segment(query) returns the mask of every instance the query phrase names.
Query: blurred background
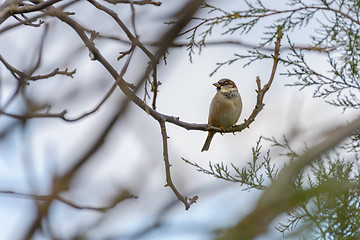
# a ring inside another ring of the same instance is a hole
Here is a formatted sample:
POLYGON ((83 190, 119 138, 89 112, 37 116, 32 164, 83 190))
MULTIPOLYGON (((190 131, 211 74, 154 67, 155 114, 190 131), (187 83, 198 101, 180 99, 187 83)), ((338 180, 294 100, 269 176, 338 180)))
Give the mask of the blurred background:
MULTIPOLYGON (((182 203, 178 201, 170 188, 166 186, 161 133, 159 125, 152 117, 132 103, 106 138, 104 144, 77 173, 72 181, 69 190, 60 195, 80 207, 108 207, 118 195, 128 192, 138 197, 124 200, 106 211, 72 207, 60 201, 53 201, 46 218, 41 221, 45 228, 34 235, 34 239, 45 239, 51 236, 61 239, 73 239, 80 236, 86 239, 186 239, 200 240, 215 238, 214 230, 230 226, 251 211, 261 193, 257 190, 245 191, 239 184, 226 182, 200 172, 184 162, 182 157, 207 169, 209 163, 224 163, 244 167, 252 158, 252 150, 260 136, 281 138, 288 135, 295 149, 302 149, 305 142, 310 146, 324 136, 318 135, 326 130, 354 119, 357 113, 330 106, 320 98, 313 98, 313 90, 284 86, 294 81, 279 73, 287 71, 280 65, 271 88, 264 98, 265 107, 248 129, 236 134, 216 135, 208 152, 200 152, 207 134, 203 131, 190 131, 170 123, 166 123, 167 129, 172 178, 179 191, 185 196, 197 195, 200 199, 186 211, 182 203)), ((94 113, 78 121, 68 122, 56 117, 21 120, 2 114, 0 118, 0 224, 0 239, 21 239, 32 224, 37 215, 37 206, 31 195, 45 196, 51 192, 54 176, 63 174, 82 156, 95 141, 123 100, 125 95, 117 88, 107 101, 94 113)), ((47 79, 32 81, 17 94, 19 84, 4 65, 0 64, 0 106, 5 112, 23 116, 30 108, 48 109, 50 113, 59 113, 66 110, 66 117, 74 119, 95 108, 101 101, 114 83, 113 77, 96 61, 91 61, 88 50, 72 28, 57 19, 47 16, 40 27, 20 26, 0 33, 0 55, 11 65, 24 72, 33 68, 43 40, 41 63, 35 74, 48 73, 57 68, 70 71, 77 70, 73 77, 58 75, 47 79)), ((202 49, 200 54, 197 49, 190 59, 186 46, 170 48, 166 57, 166 64, 161 60, 158 69, 159 91, 157 101, 157 112, 178 117, 183 121, 194 123, 207 123, 209 105, 216 91, 212 84, 222 78, 230 78, 237 84, 244 106, 239 123, 249 116, 256 103, 256 75, 266 84, 270 76, 273 59, 258 60, 244 69, 245 61, 238 61, 220 68, 211 76, 218 63, 233 58, 235 53, 247 53, 247 45, 231 44, 212 44, 202 49)), ((128 50, 130 46, 124 33, 111 18, 85 1, 80 1, 69 6, 66 11, 76 13, 70 16, 84 26, 107 36, 117 36, 125 41, 102 38, 95 39, 95 44, 110 63, 120 72, 126 58, 117 61, 120 52, 128 50)), ((157 40, 170 26, 163 23, 173 20, 173 15, 183 6, 184 1, 163 1, 160 7, 152 5, 134 5, 136 31, 141 41, 150 43, 157 40)), ((210 40, 235 40, 250 44, 257 44, 262 37, 264 22, 260 24, 248 35, 223 35, 221 27, 213 29, 210 40)), ((130 83, 136 83, 145 71, 148 60, 138 48, 123 78, 130 83)), ((127 26, 131 26, 132 16, 130 4, 111 5, 101 2, 113 9, 127 26)), ((326 73, 326 54, 312 53, 308 63, 326 73)), ((306 45, 310 39, 311 25, 308 32, 303 30, 289 34, 293 42, 306 45)), ((244 7, 239 1, 223 0, 220 6, 227 11, 235 10, 244 7)), ((271 227, 268 233, 257 239, 279 239, 283 235, 271 227)), ((0 25, 0 30, 17 23, 16 19, 10 17, 0 25)), ((146 98, 143 85, 137 95, 151 105, 151 99, 146 98)), ((207 10, 201 9, 197 12, 196 17, 209 17, 207 10)), ((184 43, 188 41, 185 34, 174 42, 184 43)), ((282 4, 272 2, 272 7, 282 9, 282 4)), ((273 228, 281 221, 281 217, 273 222, 273 228)), ((192 21, 186 30, 197 24, 192 21)), ((63 1, 54 6, 59 6, 68 1, 63 1)), ((40 13, 28 13, 29 17, 40 13)), ((287 44, 284 37, 283 45, 287 44)))

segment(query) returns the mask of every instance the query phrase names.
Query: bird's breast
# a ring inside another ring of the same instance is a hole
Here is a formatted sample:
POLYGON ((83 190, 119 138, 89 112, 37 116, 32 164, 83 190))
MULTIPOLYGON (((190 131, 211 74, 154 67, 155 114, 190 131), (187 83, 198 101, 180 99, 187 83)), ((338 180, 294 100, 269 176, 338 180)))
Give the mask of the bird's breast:
POLYGON ((242 103, 241 98, 238 92, 232 93, 223 94, 220 92, 218 92, 213 99, 210 107, 208 123, 213 126, 221 127, 225 127, 225 128, 233 126, 239 118, 242 110, 242 103), (230 97, 228 96, 233 95, 230 97))

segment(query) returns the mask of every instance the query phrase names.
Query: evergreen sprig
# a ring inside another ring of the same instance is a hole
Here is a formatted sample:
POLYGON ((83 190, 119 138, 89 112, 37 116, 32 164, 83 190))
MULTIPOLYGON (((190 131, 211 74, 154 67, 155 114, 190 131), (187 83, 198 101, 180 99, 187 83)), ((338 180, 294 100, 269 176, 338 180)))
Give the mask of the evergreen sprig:
MULTIPOLYGON (((287 213, 287 220, 279 224, 276 229, 284 234, 300 228, 304 239, 308 238, 310 233, 312 239, 360 239, 360 175, 358 162, 352 161, 346 161, 342 155, 333 150, 314 160, 311 165, 292 178, 290 184, 290 190, 299 193, 308 194, 309 197, 297 199, 296 207, 287 213)), ((238 167, 235 163, 226 164, 222 162, 217 164, 209 162, 209 168, 207 169, 197 164, 184 159, 185 162, 193 166, 199 171, 223 180, 233 182, 240 183, 244 190, 265 190, 276 178, 282 171, 286 171, 287 165, 301 156, 293 150, 288 139, 284 136, 282 141, 272 138, 268 138, 260 137, 256 144, 252 149, 252 159, 244 167, 238 167), (271 143, 271 151, 280 150, 280 153, 272 154, 270 150, 263 151, 263 140, 271 143), (279 159, 284 159, 284 161, 279 161, 279 159)), ((305 146, 304 152, 308 151, 305 146)))
POLYGON ((287 67, 283 74, 296 80, 286 84, 290 86, 297 86, 301 89, 312 87, 314 91, 314 97, 326 98, 327 103, 345 109, 360 109, 360 75, 359 71, 360 61, 360 13, 359 1, 333 0, 334 1, 318 0, 310 4, 302 0, 287 0, 282 8, 274 9, 267 5, 261 0, 249 1, 239 10, 226 11, 220 7, 204 3, 203 7, 210 17, 194 17, 193 21, 195 26, 183 33, 189 39, 187 47, 191 59, 197 47, 201 53, 214 32, 220 32, 223 37, 236 34, 240 36, 249 34, 260 24, 264 25, 265 31, 259 41, 254 43, 246 53, 235 53, 233 58, 218 63, 211 75, 222 67, 236 63, 240 60, 246 60, 245 67, 254 62, 265 59, 272 58, 265 47, 274 43, 279 25, 288 38, 288 46, 285 48, 289 50, 279 61, 287 67), (309 37, 304 37, 306 46, 300 46, 304 43, 294 43, 291 36, 294 31, 308 31, 309 37), (327 58, 322 62, 313 63, 309 61, 313 52, 322 52, 327 54, 327 58), (327 67, 327 71, 317 69, 320 64, 322 69, 327 67))

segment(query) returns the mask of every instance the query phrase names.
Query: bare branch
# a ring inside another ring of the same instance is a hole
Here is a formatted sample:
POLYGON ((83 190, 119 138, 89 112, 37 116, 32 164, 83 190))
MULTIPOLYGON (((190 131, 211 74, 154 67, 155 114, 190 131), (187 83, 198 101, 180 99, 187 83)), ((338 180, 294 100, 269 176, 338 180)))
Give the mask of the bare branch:
POLYGON ((139 41, 138 41, 137 37, 132 34, 131 32, 123 22, 118 16, 118 14, 112 10, 99 3, 94 0, 88 0, 90 3, 94 5, 98 9, 103 11, 113 18, 116 22, 121 28, 125 33, 129 39, 132 43, 132 45, 138 46, 152 61, 153 58, 153 54, 139 41))
POLYGON ((27 4, 23 5, 23 1, 19 0, 6 0, 5 3, 0 6, 0 25, 9 17, 12 15, 16 14, 20 14, 32 12, 42 10, 56 3, 62 1, 60 0, 53 0, 43 1, 33 5, 27 4))
MULTIPOLYGON (((327 151, 333 148, 346 138, 352 135, 356 131, 360 129, 360 118, 358 118, 347 125, 335 128, 330 131, 327 138, 323 141, 309 150, 303 155, 294 161, 274 180, 272 185, 268 187, 262 195, 253 211, 243 218, 240 222, 230 229, 219 239, 233 240, 241 238, 245 240, 249 239, 253 239, 257 236, 267 231, 268 226, 273 219, 283 212, 289 211, 296 206, 296 199, 305 199, 319 192, 319 189, 310 189, 309 192, 304 191, 300 192, 294 192, 289 190, 289 186, 292 178, 298 174, 302 169, 327 151)), ((344 189, 344 186, 336 186, 331 189, 344 189)), ((357 187, 353 185, 349 187, 357 187)))
POLYGON ((28 18, 28 17, 23 14, 19 14, 24 18, 24 20, 20 18, 15 15, 12 16, 18 21, 20 25, 24 25, 34 27, 40 27, 44 22, 43 20, 39 20, 38 24, 33 22, 37 19, 34 19, 33 21, 28 18))
POLYGON ((281 42, 283 35, 281 27, 278 27, 277 39, 275 43, 275 47, 273 59, 273 65, 271 74, 268 81, 264 86, 262 89, 260 79, 261 78, 257 77, 256 81, 258 89, 257 92, 257 101, 255 107, 252 112, 248 119, 246 119, 244 123, 233 127, 230 129, 237 131, 241 131, 249 126, 255 119, 255 118, 263 108, 264 106, 263 100, 266 93, 269 89, 274 79, 277 67, 279 61, 281 42))
POLYGON ((151 91, 153 92, 153 96, 152 107, 155 111, 156 109, 156 103, 158 92, 158 88, 160 84, 161 86, 161 81, 160 83, 157 79, 157 64, 154 63, 152 69, 152 76, 153 80, 151 84, 151 91))
POLYGON ((0 110, 0 114, 20 120, 24 120, 38 118, 60 118, 65 120, 66 118, 65 119, 66 110, 63 111, 59 113, 30 113, 23 115, 13 114, 5 112, 2 110, 0 110))
POLYGON ((146 0, 135 1, 129 0, 104 0, 107 2, 114 4, 123 3, 127 3, 141 5, 151 5, 160 6, 162 3, 158 1, 146 0))
MULTIPOLYGON (((69 72, 67 68, 64 70, 63 71, 59 70, 59 68, 54 69, 53 71, 47 74, 41 75, 37 75, 33 76, 20 70, 19 70, 11 65, 0 55, 0 60, 4 65, 16 79, 21 80, 29 80, 34 81, 43 79, 47 79, 54 76, 59 75, 63 75, 71 77, 76 73, 76 72, 75 68, 73 71, 69 72)), ((35 71, 35 70, 37 67, 35 66, 32 72, 35 71)))
MULTIPOLYGON (((31 17, 27 17, 27 23, 31 23, 37 26, 44 22, 45 21, 39 20, 39 22, 38 23, 34 23, 34 21, 47 15, 46 13, 42 13, 31 17)), ((17 23, 8 25, 1 29, 0 28, 0 33, 2 33, 11 29, 21 26, 26 23, 20 22, 17 23)), ((77 2, 78 2, 78 0, 74 0, 64 4, 59 7, 61 9, 63 9, 77 2)), ((1 24, 1 18, 2 10, 6 11, 6 7, 5 3, 1 6, 0 7, 0 26, 1 24)), ((14 1, 12 0, 7 0, 7 2, 14 1)))
MULTIPOLYGON (((85 33, 85 29, 83 27, 60 10, 53 7, 47 8, 47 13, 58 18, 73 28, 93 55, 95 60, 99 61, 109 72, 113 76, 116 81, 119 81, 118 85, 123 92, 128 98, 123 101, 121 106, 111 119, 105 126, 103 130, 99 135, 94 143, 89 146, 88 150, 75 163, 70 169, 61 176, 54 179, 53 189, 51 195, 57 195, 61 192, 69 189, 70 183, 74 176, 102 146, 104 143, 107 136, 116 123, 127 109, 129 101, 132 101, 136 104, 144 109, 148 110, 148 106, 139 99, 135 94, 136 91, 145 80, 147 76, 147 72, 140 79, 136 87, 135 91, 130 90, 127 83, 125 81, 116 71, 113 67, 102 55, 85 33)), ((200 0, 190 0, 183 8, 180 12, 183 17, 178 23, 162 36, 160 40, 163 44, 154 56, 157 62, 162 57, 177 35, 190 20, 193 15, 202 3, 200 0)), ((44 202, 38 209, 39 210, 37 216, 32 225, 27 232, 25 236, 26 239, 31 239, 37 229, 41 226, 41 222, 44 216, 46 216, 52 203, 53 199, 44 202)), ((190 199, 190 203, 196 201, 196 197, 195 199, 190 199)), ((93 0, 88 0, 96 4, 93 0)))
POLYGON ((85 206, 77 204, 58 195, 56 196, 48 195, 44 195, 28 194, 11 191, 6 191, 0 190, 0 194, 3 194, 15 197, 30 199, 40 202, 52 200, 57 200, 71 207, 81 210, 91 210, 104 212, 112 208, 117 204, 127 199, 132 198, 138 198, 127 191, 122 191, 114 200, 109 206, 101 207, 97 207, 85 206))
POLYGON ((182 196, 175 186, 172 180, 171 175, 170 167, 171 167, 168 154, 168 148, 167 141, 168 137, 166 131, 165 121, 161 119, 160 118, 159 122, 161 130, 163 146, 163 153, 165 165, 166 179, 166 186, 170 187, 178 199, 180 201, 184 203, 186 211, 190 208, 191 204, 195 203, 198 198, 198 196, 194 196, 194 197, 188 199, 187 197, 182 196))

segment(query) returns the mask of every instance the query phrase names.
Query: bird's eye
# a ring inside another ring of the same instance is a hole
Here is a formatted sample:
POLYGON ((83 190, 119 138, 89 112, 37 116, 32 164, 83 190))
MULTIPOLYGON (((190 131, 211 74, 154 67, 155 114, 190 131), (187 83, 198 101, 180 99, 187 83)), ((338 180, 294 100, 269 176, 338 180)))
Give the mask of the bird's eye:
POLYGON ((221 85, 225 86, 230 84, 228 80, 224 81, 223 81, 221 85))

